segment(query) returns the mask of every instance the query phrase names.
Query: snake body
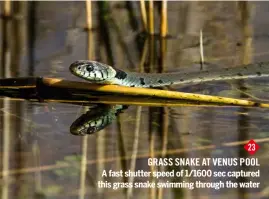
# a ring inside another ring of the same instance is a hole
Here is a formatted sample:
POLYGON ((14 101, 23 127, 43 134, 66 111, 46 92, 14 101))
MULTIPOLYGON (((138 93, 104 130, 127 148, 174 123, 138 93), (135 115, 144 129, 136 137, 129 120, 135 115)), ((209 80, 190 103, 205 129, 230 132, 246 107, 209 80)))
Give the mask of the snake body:
MULTIPOLYGON (((74 62, 70 66, 70 71, 75 75, 94 83, 101 84, 114 84, 132 87, 157 87, 177 84, 198 83, 210 81, 242 79, 246 78, 265 77, 269 77, 269 62, 263 62, 236 67, 213 70, 206 70, 193 73, 170 73, 152 74, 128 72, 122 71, 105 64, 94 61, 82 60, 74 62)), ((98 106, 97 109, 89 111, 77 119, 70 127, 70 132, 75 135, 84 135, 96 132, 104 128, 108 125, 115 119, 117 114, 124 108, 120 105, 113 106, 105 105, 103 106, 98 106)))
POLYGON ((199 83, 211 81, 226 80, 244 79, 248 78, 265 77, 269 77, 269 62, 263 62, 235 67, 230 68, 226 68, 211 70, 205 70, 192 73, 182 73, 178 72, 174 73, 143 73, 127 72, 114 68, 113 67, 99 62, 86 60, 81 60, 75 62, 70 65, 70 70, 72 74, 79 77, 87 80, 94 83, 103 84, 113 84, 131 87, 158 87, 171 85, 178 84, 199 83))

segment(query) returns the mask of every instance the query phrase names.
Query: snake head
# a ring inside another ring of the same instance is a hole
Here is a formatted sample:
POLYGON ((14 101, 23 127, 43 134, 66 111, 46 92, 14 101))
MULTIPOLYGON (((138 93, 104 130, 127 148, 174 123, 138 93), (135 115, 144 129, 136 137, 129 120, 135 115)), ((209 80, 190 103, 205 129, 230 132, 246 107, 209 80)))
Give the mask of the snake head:
POLYGON ((70 68, 70 72, 76 76, 80 77, 89 81, 108 81, 111 79, 115 77, 116 73, 117 73, 115 69, 114 69, 110 66, 96 61, 82 60, 78 60, 71 64, 69 70, 70 68))

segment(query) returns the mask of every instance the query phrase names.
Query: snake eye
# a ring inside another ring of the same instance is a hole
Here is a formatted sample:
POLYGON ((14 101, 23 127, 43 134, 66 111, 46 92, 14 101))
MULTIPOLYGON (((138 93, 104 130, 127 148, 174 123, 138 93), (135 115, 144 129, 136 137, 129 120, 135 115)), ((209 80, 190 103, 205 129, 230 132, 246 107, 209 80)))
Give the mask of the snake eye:
POLYGON ((88 65, 87 67, 86 65, 86 70, 89 72, 93 71, 94 69, 92 66, 88 65))

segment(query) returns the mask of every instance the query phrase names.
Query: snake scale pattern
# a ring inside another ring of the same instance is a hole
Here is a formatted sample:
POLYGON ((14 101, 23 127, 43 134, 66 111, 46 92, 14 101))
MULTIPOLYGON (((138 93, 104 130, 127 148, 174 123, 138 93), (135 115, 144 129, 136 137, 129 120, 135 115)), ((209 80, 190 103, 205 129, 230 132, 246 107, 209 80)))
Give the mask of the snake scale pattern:
MULTIPOLYGON (((243 79, 248 78, 265 77, 269 77, 269 62, 263 62, 230 68, 225 68, 213 70, 207 70, 191 73, 157 73, 153 74, 141 73, 127 72, 114 68, 113 67, 99 62, 86 60, 81 60, 75 62, 70 65, 70 71, 74 75, 94 83, 101 84, 114 84, 132 87, 158 87, 178 84, 199 83, 211 81, 243 79)), ((99 105, 97 109, 91 110, 77 119, 70 127, 70 132, 75 135, 85 135, 94 133, 104 128, 108 125, 115 119, 117 114, 124 108, 120 105, 110 106, 112 105, 99 105)))
POLYGON ((174 73, 143 73, 127 72, 114 68, 113 67, 99 62, 86 60, 80 60, 75 62, 70 65, 70 70, 72 74, 79 77, 94 83, 101 84, 113 84, 131 87, 159 87, 177 84, 201 83, 203 82, 223 80, 230 80, 251 78, 262 77, 269 77, 269 62, 263 62, 236 67, 211 70, 205 70, 192 73, 182 73, 178 72, 174 73))

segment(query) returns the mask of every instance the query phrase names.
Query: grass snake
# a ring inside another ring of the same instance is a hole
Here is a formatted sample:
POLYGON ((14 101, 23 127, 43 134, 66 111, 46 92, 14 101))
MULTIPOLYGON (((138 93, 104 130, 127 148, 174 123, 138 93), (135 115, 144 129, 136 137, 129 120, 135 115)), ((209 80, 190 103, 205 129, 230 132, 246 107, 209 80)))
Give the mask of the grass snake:
MULTIPOLYGON (((269 62, 263 62, 235 67, 210 70, 205 70, 192 73, 160 73, 150 74, 144 73, 126 72, 105 64, 99 62, 86 60, 81 60, 75 62, 70 65, 70 71, 74 75, 94 83, 101 84, 114 84, 132 87, 159 87, 177 84, 200 83, 209 81, 242 79, 260 77, 269 77, 269 62)), ((96 109, 93 109, 84 114, 73 123, 70 128, 70 132, 75 135, 85 135, 94 133, 104 128, 112 122, 116 117, 116 115, 124 109, 122 105, 98 105, 96 109)))
POLYGON ((99 62, 86 60, 80 60, 75 62, 70 65, 70 70, 72 74, 79 77, 94 83, 101 84, 113 84, 131 87, 158 87, 171 85, 178 84, 199 83, 211 81, 226 80, 244 79, 248 78, 265 77, 269 77, 269 62, 263 62, 236 67, 208 70, 204 70, 191 73, 182 73, 178 72, 172 73, 145 73, 127 72, 117 69, 113 67, 99 62))

